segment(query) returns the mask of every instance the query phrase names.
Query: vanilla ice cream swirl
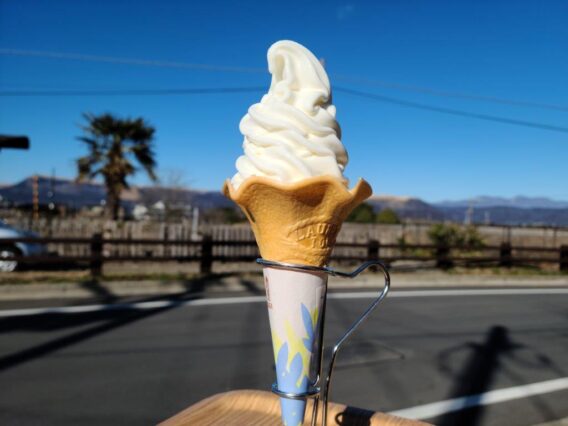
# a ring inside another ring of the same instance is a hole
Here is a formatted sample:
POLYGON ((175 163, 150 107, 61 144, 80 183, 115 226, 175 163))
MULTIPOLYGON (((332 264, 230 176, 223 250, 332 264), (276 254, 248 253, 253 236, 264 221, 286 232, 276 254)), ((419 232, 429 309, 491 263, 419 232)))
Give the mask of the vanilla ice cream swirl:
POLYGON ((329 79, 321 64, 311 52, 300 44, 290 41, 279 41, 271 46, 268 52, 268 62, 272 80, 268 93, 264 95, 259 103, 252 105, 240 123, 240 130, 244 137, 243 147, 244 153, 236 162, 237 172, 230 183, 236 188, 250 176, 265 176, 284 183, 290 183, 314 176, 329 175, 336 177, 347 185, 343 172, 348 160, 347 154, 340 140, 341 130, 335 118, 336 110, 332 103, 329 79))

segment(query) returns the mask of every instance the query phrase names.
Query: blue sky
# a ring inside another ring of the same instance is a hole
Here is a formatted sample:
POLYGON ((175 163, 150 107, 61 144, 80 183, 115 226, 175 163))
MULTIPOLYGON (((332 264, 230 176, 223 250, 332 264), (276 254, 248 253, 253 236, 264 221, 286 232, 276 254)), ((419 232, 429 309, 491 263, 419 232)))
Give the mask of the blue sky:
MULTIPOLYGON (((266 49, 275 41, 288 38, 303 44, 324 60, 333 85, 421 104, 568 128, 568 3, 564 1, 325 1, 252 2, 190 1, 16 1, 0 0, 0 91, 19 90, 171 89, 268 86, 271 78, 266 69, 266 49), (7 49, 182 63, 251 68, 250 73, 53 58, 43 56, 6 54, 7 49), (458 93, 562 106, 564 110, 451 97, 378 85, 367 80, 458 93)), ((346 174, 352 181, 361 176, 369 180, 377 194, 411 195, 434 201, 483 195, 512 196, 520 194, 568 200, 568 133, 507 124, 400 106, 335 91, 334 98, 350 159, 346 174)), ((85 152, 77 139, 82 112, 111 112, 123 116, 142 116, 157 128, 155 143, 160 174, 165 176, 172 170, 183 170, 187 183, 198 189, 216 189, 235 172, 234 161, 241 152, 242 139, 237 125, 249 106, 259 100, 262 93, 252 93, 162 96, 116 96, 0 97, 0 133, 29 135, 33 144, 29 152, 8 150, 0 151, 0 183, 14 182, 35 173, 75 177, 74 159, 85 152)), ((149 183, 141 173, 134 183, 149 183)))

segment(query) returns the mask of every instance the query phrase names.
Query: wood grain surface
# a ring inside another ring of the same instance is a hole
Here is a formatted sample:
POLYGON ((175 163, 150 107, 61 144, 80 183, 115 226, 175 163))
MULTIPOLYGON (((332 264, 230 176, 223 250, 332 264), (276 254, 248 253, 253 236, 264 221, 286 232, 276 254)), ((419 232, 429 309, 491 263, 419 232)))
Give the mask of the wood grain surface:
MULTIPOLYGON (((279 398, 270 392, 251 390, 239 390, 215 395, 199 402, 161 423, 160 426, 212 426, 216 425, 233 426, 281 426, 279 398)), ((401 418, 382 413, 369 411, 332 403, 329 408, 328 421, 328 426, 426 426, 426 423, 401 418)), ((310 401, 306 413, 305 426, 309 425, 312 404, 310 401)), ((322 424, 320 419, 318 424, 322 424)))

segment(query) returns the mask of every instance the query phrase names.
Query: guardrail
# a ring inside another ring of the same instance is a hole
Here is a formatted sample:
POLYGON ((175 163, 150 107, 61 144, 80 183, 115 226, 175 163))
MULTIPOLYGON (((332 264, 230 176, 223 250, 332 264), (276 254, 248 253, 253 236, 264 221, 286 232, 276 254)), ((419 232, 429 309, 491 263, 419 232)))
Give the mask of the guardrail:
MULTIPOLYGON (((256 247, 256 242, 249 240, 232 240, 226 241, 214 240, 209 236, 204 236, 200 241, 151 239, 104 239, 102 235, 97 233, 90 238, 51 237, 47 238, 0 238, 0 247, 12 246, 17 243, 48 244, 52 243, 88 245, 90 249, 89 255, 73 256, 17 256, 11 259, 26 264, 41 264, 74 263, 88 265, 93 276, 101 276, 104 262, 132 261, 137 262, 160 261, 199 262, 201 274, 211 273, 213 262, 237 262, 252 261, 259 256, 257 250, 246 250, 250 253, 238 253, 222 254, 216 253, 215 247, 256 247), (193 248, 194 254, 182 255, 155 255, 151 252, 141 255, 117 255, 109 254, 105 251, 105 247, 118 245, 172 246, 179 247, 185 246, 193 248)), ((359 253, 344 255, 339 254, 331 256, 334 261, 362 261, 379 259, 387 264, 397 261, 434 261, 438 268, 448 268, 458 264, 468 265, 494 263, 499 266, 506 267, 523 264, 557 263, 560 271, 568 271, 568 245, 563 245, 558 248, 527 246, 513 247, 507 243, 496 246, 486 246, 473 248, 426 244, 382 244, 378 241, 372 239, 364 243, 337 243, 335 247, 339 249, 357 249, 359 253), (383 250, 390 252, 382 254, 383 250)))

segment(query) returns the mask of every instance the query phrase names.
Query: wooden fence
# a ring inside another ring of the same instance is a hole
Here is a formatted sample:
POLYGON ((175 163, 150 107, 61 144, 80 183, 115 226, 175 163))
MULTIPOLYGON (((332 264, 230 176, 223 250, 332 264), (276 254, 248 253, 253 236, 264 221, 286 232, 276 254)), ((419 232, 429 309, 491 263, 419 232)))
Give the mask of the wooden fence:
MULTIPOLYGON (((89 238, 95 233, 102 233, 105 239, 161 239, 186 241, 198 235, 211 235, 214 240, 255 240, 248 223, 243 223, 228 225, 201 223, 198 229, 193 230, 191 221, 183 220, 173 223, 153 221, 108 221, 100 218, 76 217, 54 218, 41 218, 37 221, 30 221, 23 217, 6 218, 6 222, 18 229, 33 231, 43 237, 75 237, 89 238)), ((427 244, 431 242, 428 233, 432 224, 410 223, 396 225, 344 223, 336 241, 340 243, 359 243, 374 239, 380 240, 382 244, 394 244, 404 241, 409 244, 427 244)), ((508 243, 515 247, 525 246, 558 248, 562 245, 568 244, 568 228, 487 226, 481 225, 475 227, 486 245, 498 246, 502 243, 508 243)), ((63 255, 88 255, 88 246, 68 244, 51 244, 49 249, 63 255)), ((116 246, 114 253, 133 255, 147 249, 134 245, 116 246)))
MULTIPOLYGON (((37 244, 80 245, 86 248, 78 255, 20 256, 13 259, 24 264, 37 266, 58 264, 71 264, 82 265, 89 268, 93 276, 101 276, 104 262, 160 262, 165 261, 188 262, 199 262, 201 274, 211 273, 213 262, 252 262, 259 256, 256 242, 248 239, 238 240, 218 240, 206 235, 200 241, 182 240, 111 238, 103 238, 102 233, 94 233, 91 238, 52 237, 46 238, 14 238, 1 240, 2 245, 12 245, 19 242, 37 244), (126 253, 118 248, 125 246, 137 248, 126 253)), ((555 248, 530 246, 514 247, 508 243, 469 249, 461 247, 438 246, 430 244, 381 244, 377 239, 370 239, 365 242, 337 242, 331 261, 346 262, 358 262, 378 259, 388 264, 399 261, 433 261, 437 267, 448 268, 457 265, 469 265, 492 264, 504 267, 522 265, 557 264, 560 271, 568 271, 568 244, 555 248)))

